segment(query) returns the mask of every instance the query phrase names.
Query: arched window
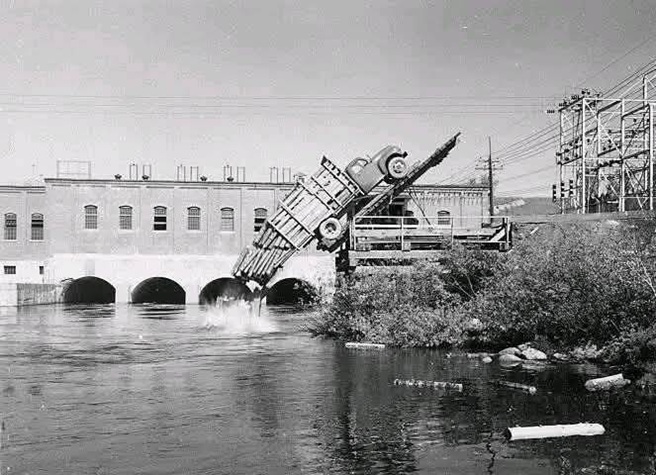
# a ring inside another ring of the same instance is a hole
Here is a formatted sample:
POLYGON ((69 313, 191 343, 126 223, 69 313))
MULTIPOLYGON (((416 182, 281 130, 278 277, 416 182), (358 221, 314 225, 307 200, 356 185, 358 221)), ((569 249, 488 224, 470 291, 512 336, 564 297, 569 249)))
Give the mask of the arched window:
POLYGON ((14 213, 7 213, 4 217, 4 240, 17 240, 17 215, 14 213))
POLYGON ((86 205, 84 208, 85 214, 85 218, 84 229, 98 229, 98 207, 94 205, 86 205))
POLYGON ((132 230, 132 225, 133 207, 126 205, 119 207, 119 230, 132 230))
POLYGON ((154 208, 154 216, 153 229, 156 231, 167 231, 167 208, 162 206, 158 206, 154 208))
POLYGON ((31 240, 39 241, 44 239, 44 218, 43 214, 39 213, 33 213, 31 216, 31 240))
POLYGON ((188 230, 201 230, 201 225, 200 221, 201 219, 201 208, 193 206, 188 208, 188 230))
POLYGON ((447 225, 447 226, 451 224, 451 217, 450 212, 445 210, 440 210, 442 211, 438 211, 437 216, 438 216, 437 220, 437 224, 440 225, 447 225))
POLYGON ((233 208, 226 207, 221 208, 220 231, 234 231, 234 212, 233 208))
POLYGON ((267 208, 254 208, 254 232, 256 233, 260 231, 264 224, 267 218, 268 212, 267 208))

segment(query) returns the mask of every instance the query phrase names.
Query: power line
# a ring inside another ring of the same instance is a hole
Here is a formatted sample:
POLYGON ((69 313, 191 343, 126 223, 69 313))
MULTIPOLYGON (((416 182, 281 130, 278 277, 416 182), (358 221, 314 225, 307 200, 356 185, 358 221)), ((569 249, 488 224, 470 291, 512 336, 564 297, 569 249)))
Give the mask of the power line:
POLYGON ((643 41, 640 42, 636 45, 618 57, 612 60, 601 69, 595 73, 587 77, 575 85, 574 88, 582 87, 581 86, 602 73, 607 70, 615 64, 629 55, 643 46, 656 39, 656 35, 652 35, 643 41))

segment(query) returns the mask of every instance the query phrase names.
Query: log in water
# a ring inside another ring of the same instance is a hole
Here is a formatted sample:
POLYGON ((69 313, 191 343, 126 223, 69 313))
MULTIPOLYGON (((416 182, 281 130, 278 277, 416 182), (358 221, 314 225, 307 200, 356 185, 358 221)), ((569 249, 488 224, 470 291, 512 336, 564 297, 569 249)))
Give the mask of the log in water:
POLYGON ((511 441, 520 440, 550 438, 576 436, 592 436, 604 434, 605 429, 601 424, 595 423, 580 423, 576 424, 539 426, 523 427, 517 427, 507 428, 504 434, 507 439, 511 441))

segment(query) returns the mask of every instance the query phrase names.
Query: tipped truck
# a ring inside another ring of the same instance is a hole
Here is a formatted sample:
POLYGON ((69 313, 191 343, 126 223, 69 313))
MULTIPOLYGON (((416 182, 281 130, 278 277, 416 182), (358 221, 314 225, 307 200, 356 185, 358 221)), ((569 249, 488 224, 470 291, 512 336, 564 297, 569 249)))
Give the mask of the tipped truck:
POLYGON ((277 210, 265 223, 251 245, 242 250, 232 270, 234 276, 243 281, 253 280, 264 287, 289 258, 307 246, 315 239, 319 241, 318 248, 330 251, 338 248, 346 238, 344 220, 347 211, 358 212, 356 199, 366 196, 383 181, 390 183, 383 192, 362 208, 373 213, 390 199, 405 190, 430 168, 440 163, 457 143, 458 133, 437 150, 427 159, 408 167, 406 160, 407 153, 395 146, 387 146, 368 159, 358 157, 349 163, 343 171, 324 156, 318 171, 296 185, 280 202, 277 210))

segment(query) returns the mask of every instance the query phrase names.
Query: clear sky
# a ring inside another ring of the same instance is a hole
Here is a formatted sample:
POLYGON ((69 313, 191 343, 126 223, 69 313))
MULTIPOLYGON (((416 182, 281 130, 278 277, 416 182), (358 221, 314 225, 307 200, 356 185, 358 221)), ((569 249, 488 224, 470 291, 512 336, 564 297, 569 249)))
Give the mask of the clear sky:
MULTIPOLYGON (((463 141, 429 180, 468 176, 461 168, 487 152, 487 136, 492 136, 493 152, 555 122, 557 116, 544 113, 564 96, 586 87, 606 90, 655 56, 656 0, 507 0, 365 1, 90 0, 0 0, 0 158, 5 166, 0 182, 19 182, 35 174, 55 176, 57 160, 90 160, 95 179, 127 174, 130 162, 152 163, 154 178, 173 179, 177 164, 196 165, 211 179, 221 179, 223 164, 246 166, 249 180, 268 180, 270 166, 291 167, 294 171, 313 172, 323 154, 342 164, 392 143, 404 147, 413 159, 423 158, 455 132, 462 131, 463 141)), ((548 194, 556 170, 553 149, 507 165, 499 174, 501 194, 548 194)))

